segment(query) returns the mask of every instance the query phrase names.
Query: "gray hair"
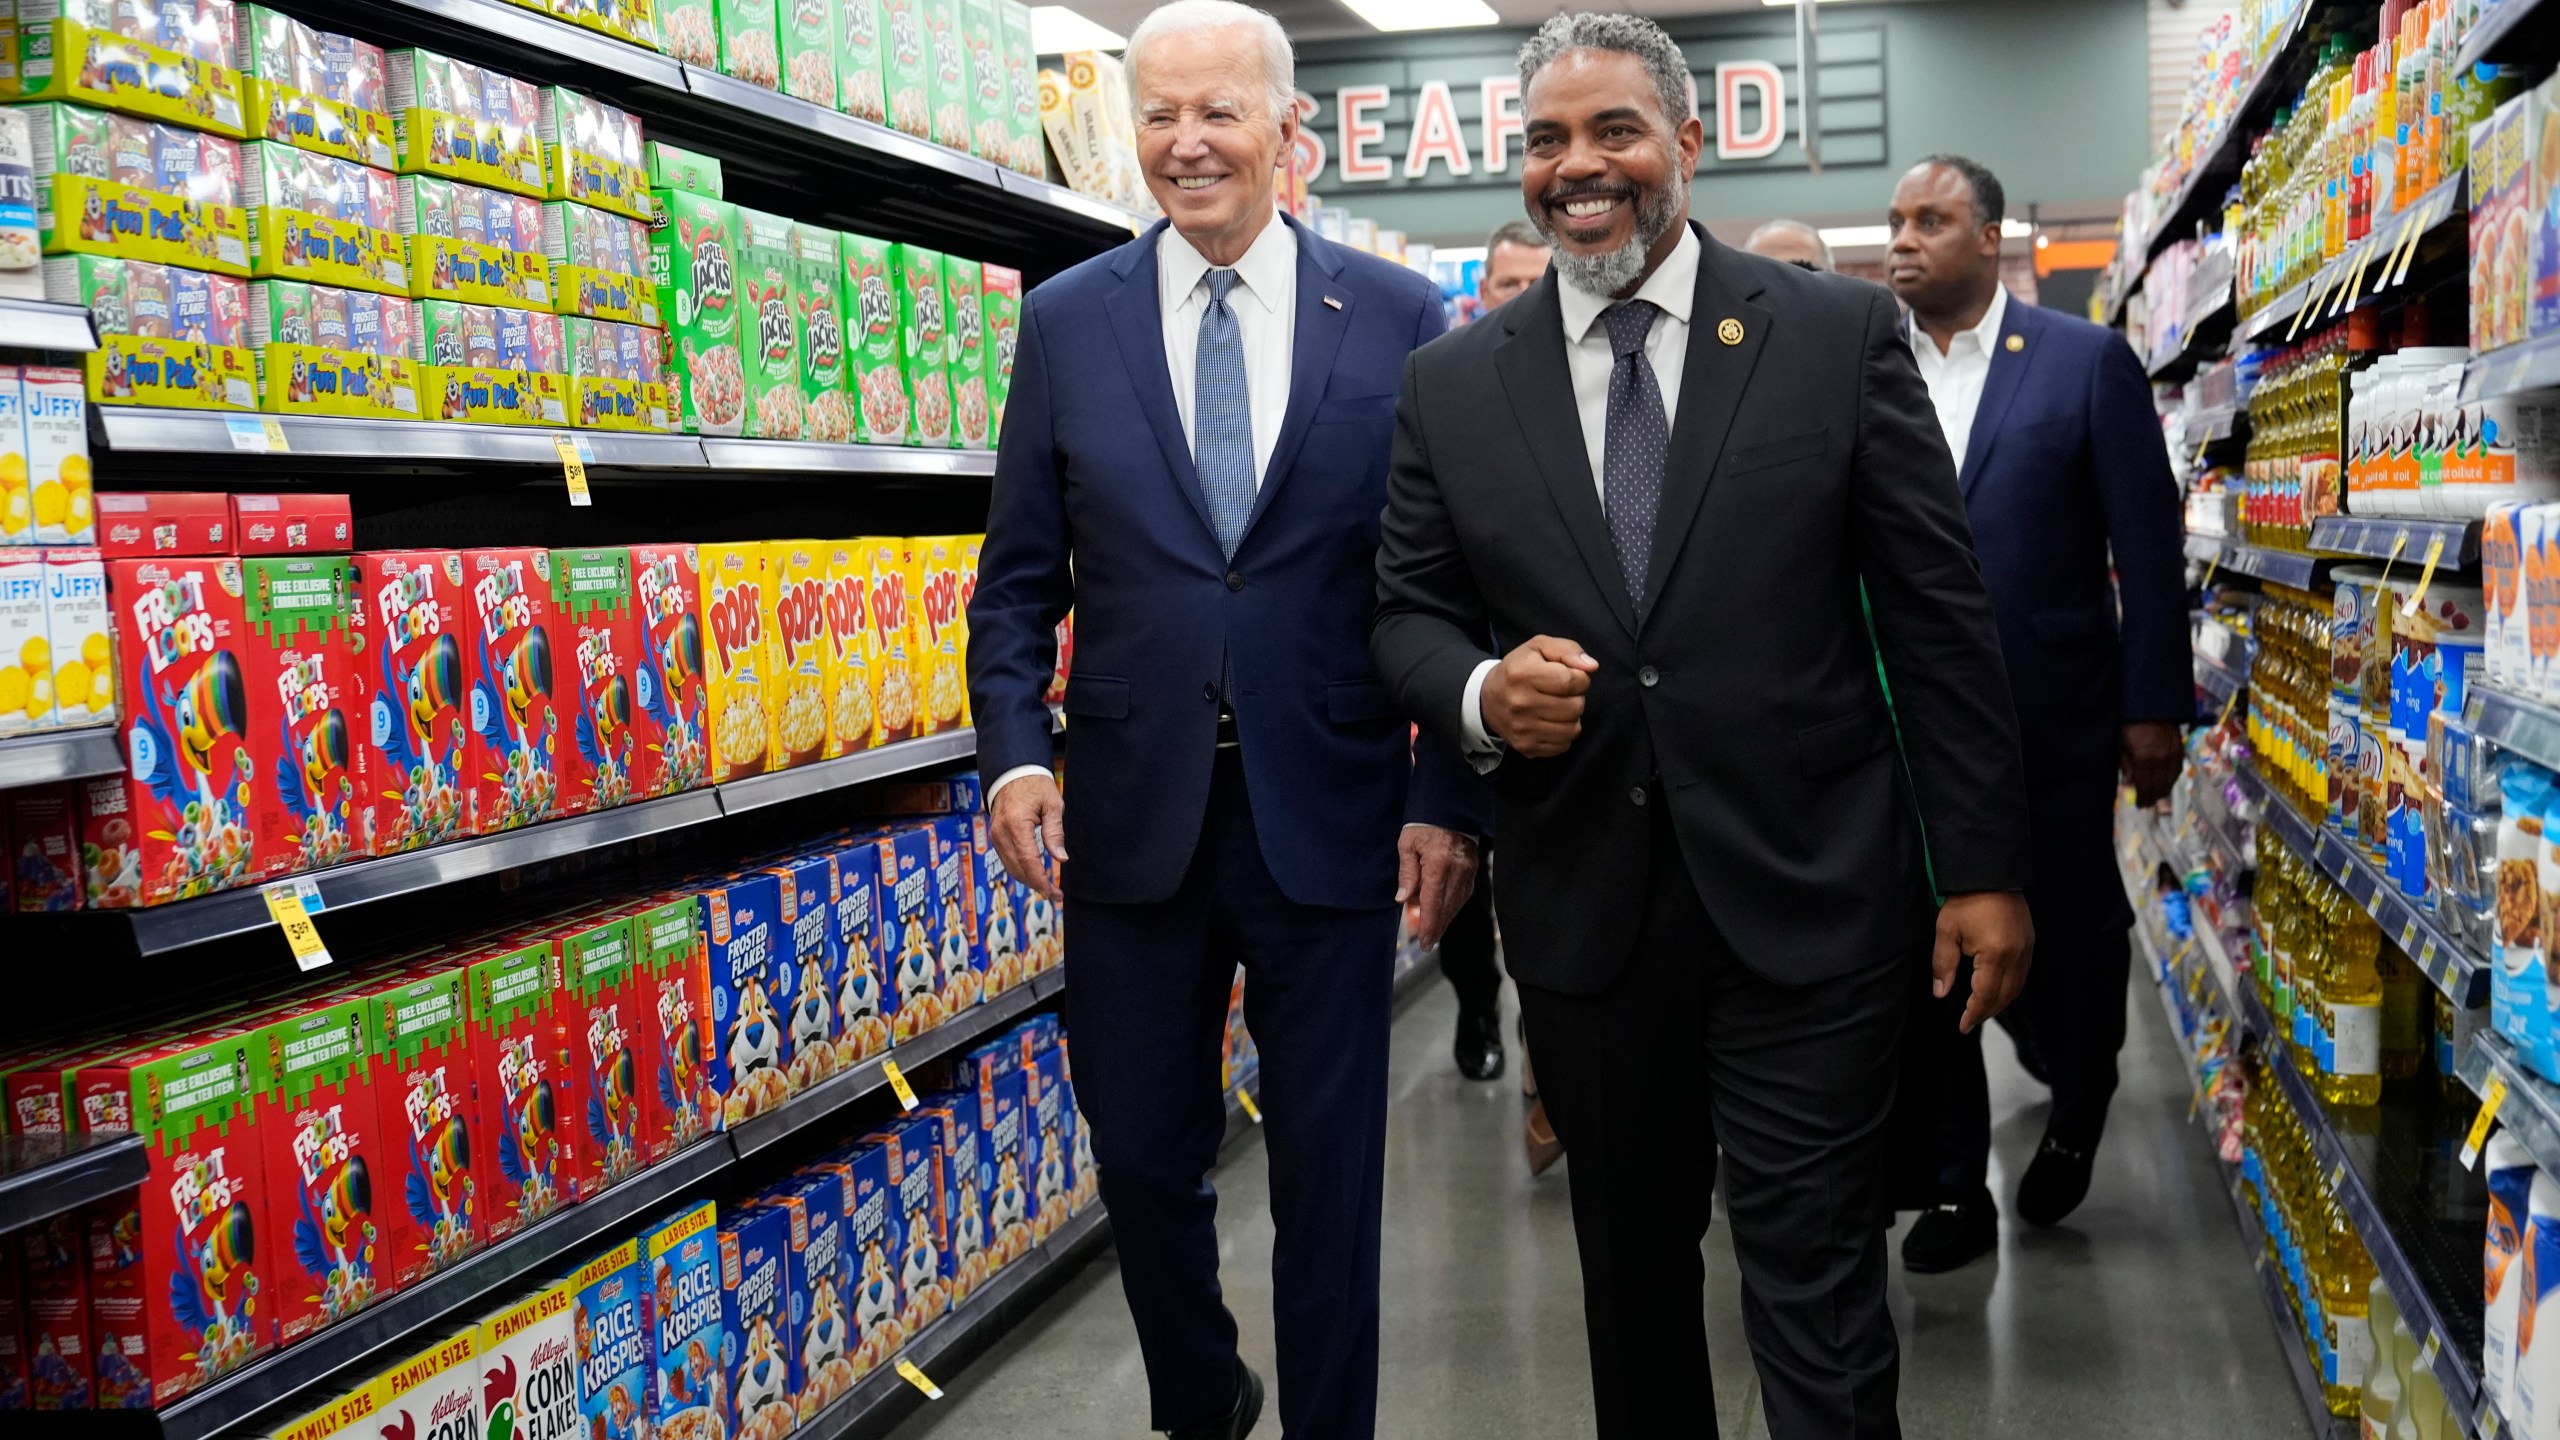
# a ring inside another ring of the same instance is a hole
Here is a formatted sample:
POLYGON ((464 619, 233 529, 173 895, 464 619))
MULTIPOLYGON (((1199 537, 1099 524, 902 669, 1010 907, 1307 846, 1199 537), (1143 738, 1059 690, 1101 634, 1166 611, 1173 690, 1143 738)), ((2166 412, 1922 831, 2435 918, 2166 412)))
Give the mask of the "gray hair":
POLYGON ((1538 72, 1572 50, 1587 49, 1631 54, 1640 60, 1653 81, 1667 122, 1674 128, 1693 115, 1688 93, 1692 75, 1682 50, 1660 26, 1649 19, 1629 14, 1584 12, 1554 15, 1520 49, 1517 66, 1524 95, 1538 72))
POLYGON ((1754 230, 1747 239, 1743 247, 1747 251, 1756 251, 1762 239, 1773 234, 1798 234, 1810 242, 1819 256, 1823 271, 1834 271, 1836 266, 1831 248, 1815 227, 1803 221, 1787 218, 1769 220, 1754 230))
POLYGON ((1525 219, 1516 219, 1507 222, 1495 229, 1486 242, 1488 260, 1493 250, 1505 244, 1534 249, 1550 249, 1550 241, 1540 234, 1536 228, 1525 219))
MULTIPOLYGON (((1260 45, 1269 101, 1275 118, 1290 113, 1295 104, 1294 49, 1281 25, 1269 12, 1232 0, 1171 0, 1148 13, 1131 33, 1123 57, 1134 83, 1142 50, 1149 43, 1164 36, 1239 27, 1252 30, 1260 45)), ((1143 103, 1133 82, 1132 109, 1143 103)))

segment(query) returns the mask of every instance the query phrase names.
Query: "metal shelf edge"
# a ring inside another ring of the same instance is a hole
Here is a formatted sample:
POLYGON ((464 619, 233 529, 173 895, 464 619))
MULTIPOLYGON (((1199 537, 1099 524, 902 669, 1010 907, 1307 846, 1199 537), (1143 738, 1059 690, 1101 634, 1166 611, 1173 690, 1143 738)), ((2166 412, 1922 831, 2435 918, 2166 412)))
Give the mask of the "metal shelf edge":
POLYGON ((125 1135, 102 1141, 89 1137, 0 1137, 0 1204, 0 1236, 141 1184, 149 1172, 146 1143, 139 1135, 125 1135))
POLYGON ((728 782, 714 787, 721 814, 732 815, 975 755, 975 729, 965 728, 938 735, 899 742, 830 760, 728 782))
POLYGON ((538 12, 492 0, 374 0, 431 15, 511 41, 571 56, 586 64, 671 89, 683 89, 680 63, 664 54, 603 33, 563 22, 538 12))
POLYGON ((276 454, 325 459, 364 459, 382 462, 450 462, 559 465, 554 437, 567 436, 583 442, 596 465, 650 468, 703 468, 701 444, 694 435, 622 432, 555 426, 464 425, 433 421, 273 415, 262 412, 176 410, 139 407, 98 406, 94 408, 105 448, 129 453, 224 454, 276 454), (246 449, 234 443, 230 420, 275 421, 287 442, 284 452, 246 449))
POLYGON ((47 731, 0 740, 0 790, 117 773, 125 768, 118 727, 109 725, 47 731))
MULTIPOLYGON (((2525 32, 2529 20, 2536 17, 2537 8, 2547 10, 2551 7, 2541 5, 2541 0, 2507 0, 2502 4, 2482 14, 2460 48, 2457 57, 2457 73, 2479 63, 2491 63, 2507 43, 2525 32)), ((2540 18, 2552 18, 2547 14, 2540 18)))
POLYGON ((0 347, 70 352, 91 352, 98 346, 87 307, 26 299, 0 299, 0 347))
POLYGON ((2445 543, 2439 564, 2452 569, 2470 569, 2478 564, 2482 522, 2475 520, 2443 520, 2373 516, 2333 516, 2314 519, 2311 545, 2322 554, 2386 559, 2422 560, 2429 545, 2440 539, 2445 543))
POLYGON ((995 464, 995 451, 808 442, 705 436, 699 440, 705 464, 714 469, 744 471, 939 475, 943 476, 992 477, 995 464))

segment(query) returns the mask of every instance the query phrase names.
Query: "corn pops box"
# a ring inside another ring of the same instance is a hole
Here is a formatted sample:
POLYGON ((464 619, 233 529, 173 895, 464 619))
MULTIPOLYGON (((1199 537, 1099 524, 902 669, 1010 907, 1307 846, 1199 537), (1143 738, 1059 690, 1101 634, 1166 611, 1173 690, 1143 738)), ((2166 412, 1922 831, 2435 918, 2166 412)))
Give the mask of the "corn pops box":
POLYGON ((856 549, 867 552, 871 627, 870 668, 876 690, 873 706, 878 744, 931 734, 922 711, 919 688, 923 659, 920 655, 908 556, 910 541, 882 538, 855 541, 856 549))
POLYGON ((846 233, 840 240, 844 305, 849 347, 846 380, 857 408, 859 440, 865 444, 905 444, 911 412, 902 353, 902 306, 892 247, 885 242, 846 233))
POLYGON ((158 127, 75 105, 28 106, 31 169, 40 246, 46 254, 86 253, 185 265, 245 277, 249 269, 246 222, 236 191, 236 156, 211 136, 198 145, 234 167, 227 177, 216 167, 191 194, 160 189, 158 127), (151 156, 149 163, 117 164, 115 155, 151 156), (222 187, 226 178, 235 184, 227 195, 222 187))
POLYGON ((870 661, 871 618, 869 612, 870 571, 867 556, 857 541, 819 542, 825 565, 822 631, 820 637, 822 690, 827 698, 827 734, 821 758, 834 758, 871 746, 876 738, 870 661))
POLYGON ((544 148, 546 176, 552 198, 576 202, 644 221, 653 217, 646 174, 641 162, 640 125, 630 114, 562 86, 541 89, 539 133, 544 148))
POLYGON ((794 304, 801 341, 801 379, 805 438, 830 443, 851 443, 857 436, 848 386, 844 306, 840 252, 843 237, 834 231, 803 224, 792 225, 794 304))
POLYGON ((264 1163, 277 1229, 289 1227, 291 1240, 280 1259, 275 1309, 279 1343, 290 1344, 322 1326, 345 1318, 397 1283, 375 1210, 376 1181, 391 1172, 374 1081, 369 1001, 360 995, 302 1008, 264 1030, 270 1086, 263 1098, 264 1163))
POLYGON ((91 1262, 85 1218, 77 1212, 55 1216, 0 1237, 0 1245, 13 1248, 24 1307, 30 1379, 29 1408, 38 1411, 87 1411, 96 1407, 93 1328, 88 1279, 91 1262))
POLYGON ((461 553, 450 550, 364 552, 355 558, 355 600, 351 614, 365 718, 357 737, 359 842, 368 854, 391 855, 471 833, 470 805, 463 769, 468 748, 468 700, 476 678, 471 668, 478 649, 465 644, 467 610, 461 553))
POLYGON ((589 1199, 640 1170, 647 1122, 642 1107, 642 1067, 651 1019, 628 914, 556 933, 552 942, 564 985, 558 1003, 567 1052, 560 1095, 576 1119, 572 1127, 579 1131, 571 1199, 589 1199))
POLYGON ((1008 163, 1016 171, 1035 178, 1046 178, 1043 130, 1040 111, 1040 86, 1029 5, 1020 0, 997 0, 997 8, 1006 41, 1004 46, 1009 90, 1008 128, 1011 147, 1008 163))
POLYGON ((551 818, 557 812, 559 754, 564 745, 555 701, 551 637, 559 622, 553 611, 550 551, 534 548, 471 550, 462 554, 470 601, 472 672, 469 711, 471 732, 464 773, 473 801, 476 833, 490 834, 551 818))
POLYGON ((645 1318, 650 1296, 638 1238, 624 1242, 576 1270, 566 1283, 574 1291, 573 1340, 582 1428, 592 1435, 645 1435, 643 1416, 652 1379, 651 1334, 645 1318))
POLYGON ((899 1323, 910 1337, 950 1310, 951 1296, 944 1277, 945 1215, 938 1126, 912 1117, 874 1132, 865 1141, 878 1144, 886 1156, 901 1243, 897 1259, 900 1302, 899 1323))
POLYGON ((902 363, 909 392, 909 425, 906 443, 936 448, 949 446, 953 430, 953 405, 949 374, 950 354, 943 275, 944 257, 938 253, 902 243, 893 252, 901 302, 902 363))
POLYGON ((128 36, 103 23, 105 7, 49 0, 24 0, 17 8, 17 96, 30 100, 75 102, 236 138, 245 133, 240 77, 233 67, 217 21, 210 49, 201 44, 174 46, 128 36))
POLYGON ((774 683, 767 637, 772 610, 769 547, 760 542, 700 546, 702 595, 701 608, 708 640, 704 654, 713 747, 712 780, 719 783, 767 770, 770 753, 766 692, 774 683))
POLYGON ((397 1198, 375 1208, 385 1234, 377 1270, 386 1285, 405 1286, 425 1279, 477 1250, 484 1241, 484 1177, 493 1168, 485 1149, 489 1135, 474 1090, 471 971, 464 965, 437 963, 372 987, 366 1003, 373 1042, 384 1183, 397 1198))
POLYGON ((649 1387, 648 1432, 664 1437, 720 1435, 719 1364, 723 1336, 718 1223, 716 1205, 706 1200, 641 1233, 638 1244, 651 1281, 643 1296, 653 1373, 649 1387))
POLYGON ((830 937, 836 965, 837 1068, 847 1069, 889 1049, 892 1031, 884 1012, 884 978, 881 972, 884 905, 878 848, 870 841, 841 846, 833 853, 834 891, 830 937))
POLYGON ((931 1122, 939 1151, 943 1205, 943 1278, 953 1308, 964 1303, 988 1274, 986 1203, 988 1178, 983 1139, 977 1123, 976 1095, 953 1090, 926 1095, 914 1116, 918 1122, 931 1122))
POLYGON ((914 615, 916 684, 922 704, 916 732, 923 735, 953 729, 965 722, 967 619, 961 596, 963 553, 963 537, 921 537, 907 542, 903 551, 908 589, 914 615))
POLYGON ((983 367, 989 430, 987 443, 993 444, 1000 438, 1017 348, 1023 278, 1017 270, 990 264, 984 266, 981 306, 983 331, 983 367))
POLYGON ((833 944, 834 904, 840 896, 840 881, 832 854, 817 852, 767 867, 776 879, 780 907, 775 935, 783 950, 773 961, 777 974, 787 975, 788 1002, 784 1019, 784 1067, 794 1094, 836 1075, 840 1032, 835 1005, 841 973, 841 951, 833 944))
POLYGON ((710 1133, 714 1113, 707 1085, 707 1027, 712 1007, 700 919, 700 903, 691 893, 654 900, 630 916, 643 994, 642 1030, 651 1043, 645 1048, 643 1079, 644 1163, 656 1164, 710 1133))
POLYGON ((355 572, 351 558, 343 556, 255 556, 241 561, 246 585, 245 614, 253 640, 242 648, 250 690, 275 697, 276 730, 264 746, 253 733, 252 749, 274 757, 269 773, 276 803, 269 814, 277 827, 260 848, 270 855, 269 874, 330 865, 355 855, 356 774, 350 712, 360 715, 349 622, 355 572))
POLYGON ((702 784, 705 776, 705 678, 701 610, 702 589, 699 553, 691 544, 633 546, 631 550, 637 609, 634 626, 640 661, 633 669, 633 788, 636 799, 679 793, 702 784))
POLYGON ((888 1149, 874 1141, 850 1147, 835 1164, 851 1195, 846 1223, 847 1271, 851 1279, 852 1372, 857 1381, 893 1358, 907 1340, 898 1272, 903 1255, 898 1188, 890 1177, 891 1156, 888 1149))
POLYGON ((740 435, 746 414, 746 376, 739 294, 739 267, 736 259, 737 212, 723 201, 678 191, 658 191, 656 198, 666 212, 666 221, 652 233, 651 274, 669 325, 670 378, 680 385, 684 428, 692 433, 740 435))
POLYGON ((931 119, 930 140, 965 153, 971 148, 966 43, 962 28, 960 0, 919 0, 918 9, 927 51, 925 74, 927 103, 931 119))
POLYGON ((787 1435, 798 1423, 794 1398, 801 1389, 802 1366, 794 1344, 787 1271, 790 1219, 786 1211, 768 1207, 753 1207, 724 1221, 718 1230, 724 1338, 721 1362, 727 1434, 738 1437, 787 1435))
POLYGON ((708 69, 720 69, 719 25, 712 0, 664 0, 661 18, 665 52, 686 64, 708 69))
POLYGON ((469 992, 475 1089, 493 1141, 496 1165, 482 1175, 480 1210, 487 1239, 500 1240, 548 1215, 564 1203, 577 1161, 576 1132, 561 1123, 566 1043, 559 963, 549 943, 540 939, 490 952, 469 965, 469 992))
POLYGON ((487 1424, 486 1440, 556 1440, 576 1434, 580 1428, 575 1316, 577 1292, 564 1282, 549 1284, 480 1321, 475 1334, 476 1365, 487 1424))
POLYGON ((764 692, 772 750, 769 768, 782 769, 808 763, 820 757, 827 743, 829 698, 825 675, 825 659, 832 646, 826 601, 830 548, 818 541, 774 541, 768 545, 767 577, 771 598, 768 616, 767 663, 770 673, 764 692))
POLYGON ((752 331, 742 329, 742 340, 752 341, 745 356, 746 408, 744 435, 799 440, 805 428, 799 357, 801 318, 795 307, 791 220, 741 207, 737 209, 739 286, 745 303, 741 322, 751 322, 752 331))
POLYGON ((51 728, 56 724, 47 625, 43 552, 23 550, 0 553, 0 736, 51 728))
POLYGON ((983 275, 977 262, 946 256, 944 263, 948 324, 948 381, 952 394, 953 420, 950 442, 954 447, 984 449, 992 443, 990 413, 986 390, 983 313, 983 275))
POLYGON ((116 561, 108 565, 109 592, 121 616, 118 689, 127 700, 124 743, 129 766, 118 805, 92 791, 84 825, 83 845, 112 851, 133 847, 142 879, 135 900, 146 906, 208 893, 262 877, 268 870, 261 836, 281 829, 261 822, 274 803, 256 758, 264 749, 252 737, 266 737, 280 722, 272 692, 249 687, 247 654, 254 641, 247 624, 242 563, 226 556, 116 561))
POLYGON ((707 1078, 724 1126, 733 1126, 780 1103, 790 1095, 782 1012, 788 1003, 791 978, 784 973, 783 954, 789 937, 781 918, 780 880, 772 874, 745 874, 713 885, 702 893, 711 1017, 707 1078))
POLYGON ((551 201, 542 207, 542 251, 551 264, 556 306, 564 314, 655 326, 661 321, 656 289, 650 277, 649 229, 643 222, 565 201, 551 201))
POLYGON ((893 1043, 902 1044, 942 1023, 950 1014, 944 995, 941 956, 944 942, 942 912, 935 886, 933 837, 927 829, 912 826, 880 834, 873 842, 883 903, 882 948, 889 974, 886 997, 893 1043))
POLYGON ((1011 84, 1006 64, 1004 34, 994 0, 959 0, 959 28, 965 59, 965 102, 969 129, 968 152, 1000 166, 1010 166, 1013 152, 1011 130, 1011 84))
POLYGON ((883 79, 883 20, 880 0, 843 0, 836 18, 838 94, 833 107, 860 118, 885 124, 888 120, 883 79))
POLYGON ((636 740, 633 716, 640 652, 629 549, 555 550, 551 558, 552 605, 564 638, 572 643, 577 685, 571 743, 559 749, 560 814, 573 815, 621 804, 633 798, 636 740))

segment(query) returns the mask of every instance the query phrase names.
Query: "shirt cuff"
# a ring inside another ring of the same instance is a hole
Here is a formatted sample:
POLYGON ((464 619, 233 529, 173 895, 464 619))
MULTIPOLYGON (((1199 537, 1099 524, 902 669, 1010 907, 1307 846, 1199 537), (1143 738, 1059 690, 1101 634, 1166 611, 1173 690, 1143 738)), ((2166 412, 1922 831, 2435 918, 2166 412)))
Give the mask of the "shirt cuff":
POLYGON ((1461 717, 1468 754, 1472 757, 1496 755, 1504 748, 1503 743, 1487 732, 1482 715, 1482 693, 1489 674, 1501 664, 1497 658, 1481 661, 1471 675, 1462 694, 1461 717))
POLYGON ((986 789, 985 804, 991 811, 996 797, 1005 787, 1022 778, 1035 775, 1047 776, 1053 773, 1046 765, 1020 765, 1004 772, 986 789))

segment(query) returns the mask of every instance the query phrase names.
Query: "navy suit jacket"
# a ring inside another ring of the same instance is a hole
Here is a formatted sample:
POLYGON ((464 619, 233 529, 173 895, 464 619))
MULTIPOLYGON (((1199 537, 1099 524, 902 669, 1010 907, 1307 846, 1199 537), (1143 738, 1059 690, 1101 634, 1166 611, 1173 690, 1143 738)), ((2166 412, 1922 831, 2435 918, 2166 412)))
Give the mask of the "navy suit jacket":
POLYGON ((1163 901, 1181 885, 1202 831, 1215 750, 1222 666, 1230 666, 1245 775, 1264 859, 1282 892, 1300 904, 1367 908, 1393 903, 1397 831, 1410 820, 1481 835, 1491 798, 1453 750, 1431 739, 1414 749, 1408 724, 1370 664, 1368 639, 1396 400, 1407 354, 1446 328, 1437 288, 1412 271, 1329 242, 1281 217, 1298 231, 1297 291, 1289 404, 1251 519, 1232 562, 1220 550, 1176 407, 1162 340, 1156 249, 1164 224, 1043 284, 1026 297, 970 624, 970 681, 983 775, 1049 760, 1051 719, 1041 700, 1053 666, 1055 624, 1073 609, 1077 652, 1065 699, 1071 760, 1064 883, 1070 895, 1111 904, 1163 901))
POLYGON ((1959 476, 1983 580, 1994 602, 2025 760, 2037 842, 2035 898, 2040 916, 2122 924, 2130 918, 2113 859, 2108 821, 2088 797, 2112 794, 2123 724, 2133 721, 2194 721, 2195 703, 2183 568, 2181 503, 2146 376, 2133 351, 2115 331, 2010 298, 1959 476))

